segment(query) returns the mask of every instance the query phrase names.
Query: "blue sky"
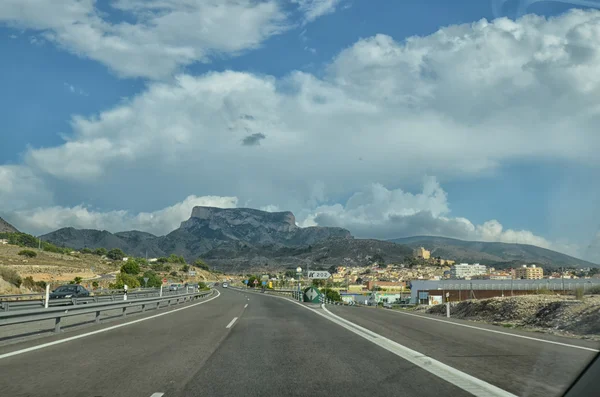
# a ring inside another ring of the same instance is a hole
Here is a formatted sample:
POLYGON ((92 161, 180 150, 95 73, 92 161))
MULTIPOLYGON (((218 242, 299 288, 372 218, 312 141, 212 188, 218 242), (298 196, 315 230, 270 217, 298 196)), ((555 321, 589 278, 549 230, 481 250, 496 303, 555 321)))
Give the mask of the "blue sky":
POLYGON ((594 119, 596 81, 586 81, 574 71, 597 67, 594 57, 561 59, 572 48, 595 47, 586 27, 598 25, 597 11, 565 2, 408 0, 404 1, 315 0, 247 2, 207 1, 182 11, 180 0, 170 0, 166 9, 153 8, 155 2, 119 1, 90 3, 66 13, 70 0, 41 2, 31 9, 15 0, 0 5, 0 69, 2 140, 0 147, 0 199, 4 204, 0 214, 26 231, 40 233, 64 226, 105 228, 114 231, 135 227, 164 234, 179 223, 194 205, 246 206, 294 211, 301 225, 332 224, 348 227, 356 236, 387 238, 423 233, 482 240, 532 243, 596 260, 587 247, 597 236, 600 219, 594 204, 600 197, 600 189, 594 181, 599 166, 592 156, 599 140, 589 139, 594 119), (436 222, 417 226, 410 217, 422 212, 430 213, 436 222), (259 137, 251 147, 239 143, 252 134, 259 137), (582 135, 569 140, 570 125, 582 135), (416 66, 430 70, 413 76, 416 66))

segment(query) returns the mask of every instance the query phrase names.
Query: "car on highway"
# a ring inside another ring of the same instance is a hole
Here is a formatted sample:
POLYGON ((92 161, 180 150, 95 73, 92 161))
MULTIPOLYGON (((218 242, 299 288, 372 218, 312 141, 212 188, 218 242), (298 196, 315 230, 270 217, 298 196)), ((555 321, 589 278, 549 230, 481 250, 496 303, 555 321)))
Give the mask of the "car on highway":
POLYGON ((81 285, 63 285, 52 291, 49 295, 49 299, 67 299, 72 298, 89 297, 91 293, 81 285))
POLYGON ((169 287, 169 291, 176 291, 180 289, 182 287, 178 284, 171 284, 169 287))
POLYGON ((225 282, 222 284, 223 288, 228 288, 228 283, 225 282))

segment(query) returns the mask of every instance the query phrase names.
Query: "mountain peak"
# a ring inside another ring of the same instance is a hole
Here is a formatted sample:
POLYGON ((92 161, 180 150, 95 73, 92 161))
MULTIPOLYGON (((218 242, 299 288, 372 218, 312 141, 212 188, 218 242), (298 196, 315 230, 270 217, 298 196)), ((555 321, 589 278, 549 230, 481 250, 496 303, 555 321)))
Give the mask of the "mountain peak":
POLYGON ((181 228, 188 228, 197 226, 201 223, 206 224, 212 229, 221 228, 226 225, 232 227, 245 226, 259 227, 280 232, 291 232, 298 228, 295 221, 295 217, 293 213, 289 211, 277 212, 270 212, 247 208, 227 208, 227 209, 212 207, 197 206, 193 208, 191 216, 189 220, 182 222, 181 228))
POLYGON ((5 233, 18 233, 19 231, 13 226, 0 217, 0 232, 5 233))

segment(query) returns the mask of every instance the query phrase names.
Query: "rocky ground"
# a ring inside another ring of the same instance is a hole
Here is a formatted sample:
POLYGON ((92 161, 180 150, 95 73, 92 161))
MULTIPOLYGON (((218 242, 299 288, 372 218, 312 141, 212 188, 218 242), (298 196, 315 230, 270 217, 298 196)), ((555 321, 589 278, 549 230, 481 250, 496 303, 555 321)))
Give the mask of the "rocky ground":
MULTIPOLYGON (((535 331, 588 339, 600 340, 600 295, 594 295, 584 296, 582 300, 578 300, 571 296, 537 295, 483 299, 451 303, 451 313, 452 317, 501 325, 508 328, 520 328, 535 331)), ((426 307, 418 309, 430 314, 441 315, 446 315, 445 304, 431 307, 426 307)))

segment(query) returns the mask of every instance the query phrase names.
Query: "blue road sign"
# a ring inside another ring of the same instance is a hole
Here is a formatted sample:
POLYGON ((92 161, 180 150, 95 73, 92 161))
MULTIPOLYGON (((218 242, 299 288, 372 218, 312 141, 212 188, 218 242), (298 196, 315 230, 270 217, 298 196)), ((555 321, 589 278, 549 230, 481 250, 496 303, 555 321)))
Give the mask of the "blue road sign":
POLYGON ((266 281, 262 281, 262 286, 264 286, 268 283, 266 281))
POLYGON ((244 280, 244 284, 248 284, 249 280, 244 280))

